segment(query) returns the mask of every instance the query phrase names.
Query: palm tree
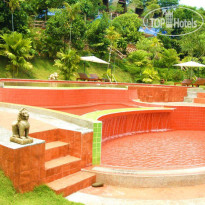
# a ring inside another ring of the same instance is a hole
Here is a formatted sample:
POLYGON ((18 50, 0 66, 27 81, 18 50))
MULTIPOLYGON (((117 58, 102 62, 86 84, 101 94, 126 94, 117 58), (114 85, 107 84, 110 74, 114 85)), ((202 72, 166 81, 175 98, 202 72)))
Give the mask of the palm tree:
POLYGON ((32 40, 23 38, 22 34, 15 32, 14 32, 10 34, 5 34, 1 36, 0 37, 4 40, 5 44, 0 44, 1 51, 0 49, 0 55, 5 56, 9 59, 9 63, 10 63, 7 67, 9 70, 13 72, 13 78, 15 75, 15 71, 18 76, 19 69, 25 68, 23 69, 28 69, 32 68, 32 65, 26 60, 32 58, 32 55, 30 55, 31 47, 31 41, 32 40))
POLYGON ((110 26, 107 30, 106 28, 106 37, 109 39, 110 43, 110 47, 109 58, 109 62, 110 64, 112 49, 113 51, 113 47, 116 47, 116 43, 119 38, 120 38, 120 34, 119 33, 115 31, 115 27, 114 26, 110 26))
POLYGON ((70 41, 69 50, 71 47, 71 41, 72 37, 71 39, 72 28, 72 24, 74 20, 75 20, 77 15, 81 12, 80 8, 80 4, 79 2, 75 4, 73 4, 71 5, 66 2, 64 2, 65 9, 67 13, 68 18, 70 22, 70 41))
MULTIPOLYGON (((109 39, 110 43, 110 47, 109 58, 108 62, 110 63, 111 59, 112 51, 114 47, 117 47, 117 41, 120 37, 120 34, 119 33, 115 31, 115 27, 114 26, 110 26, 110 27, 106 29, 106 37, 109 39)), ((111 82, 112 80, 112 68, 111 70, 111 82)), ((108 64, 108 69, 106 70, 109 70, 109 65, 111 64, 108 64)), ((115 64, 114 62, 114 66, 115 68, 115 64)))
POLYGON ((80 62, 80 58, 77 54, 75 50, 73 50, 69 49, 64 52, 62 51, 57 53, 57 57, 60 59, 55 60, 55 66, 59 67, 64 76, 66 80, 70 80, 70 79, 72 75, 78 68, 78 63, 80 62))
POLYGON ((19 0, 9 0, 11 1, 7 2, 11 11, 12 15, 12 31, 14 31, 14 22, 13 15, 14 13, 17 8, 20 8, 20 5, 19 0))

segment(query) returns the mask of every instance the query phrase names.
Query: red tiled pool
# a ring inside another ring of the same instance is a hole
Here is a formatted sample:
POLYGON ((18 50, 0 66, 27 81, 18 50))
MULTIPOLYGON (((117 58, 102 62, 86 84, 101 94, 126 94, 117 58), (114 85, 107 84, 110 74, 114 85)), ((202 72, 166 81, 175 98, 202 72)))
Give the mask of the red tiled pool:
POLYGON ((188 168, 205 166, 205 131, 187 131, 180 130, 176 131, 170 131, 166 132, 150 133, 140 134, 114 139, 103 143, 102 148, 102 165, 108 165, 120 167, 128 167, 136 169, 167 169, 188 168))
MULTIPOLYGON (((184 106, 166 106, 169 108, 175 108, 170 112, 156 113, 149 111, 145 114, 141 114, 121 112, 111 115, 111 113, 98 119, 102 122, 102 133, 97 131, 93 135, 93 142, 96 146, 93 153, 97 153, 95 157, 100 162, 100 157, 103 165, 119 166, 146 169, 165 169, 200 166, 205 166, 205 107, 184 106), (124 134, 135 133, 139 131, 148 132, 150 133, 138 134, 109 140, 113 137, 120 136, 124 134), (101 143, 101 137, 104 142, 102 145, 102 155, 100 151, 101 147, 96 145, 101 143), (151 133, 157 131, 174 130, 165 132, 151 133)), ((66 84, 65 88, 56 86, 60 82, 53 82, 54 87, 47 87, 5 86, 0 88, 0 102, 35 106, 49 109, 58 110, 77 115, 82 115, 91 112, 99 110, 140 107, 161 107, 161 106, 142 102, 183 102, 185 96, 187 96, 187 87, 151 85, 127 84, 120 83, 115 85, 92 83, 81 83, 78 86, 77 82, 61 82, 66 84), (136 100, 142 100, 137 103, 136 100)), ((33 83, 33 80, 14 80, 16 81, 33 83)), ((51 81, 35 81, 35 83, 46 83, 50 84, 51 81)), ((0 81, 5 82, 14 81, 11 79, 0 79, 0 81)))

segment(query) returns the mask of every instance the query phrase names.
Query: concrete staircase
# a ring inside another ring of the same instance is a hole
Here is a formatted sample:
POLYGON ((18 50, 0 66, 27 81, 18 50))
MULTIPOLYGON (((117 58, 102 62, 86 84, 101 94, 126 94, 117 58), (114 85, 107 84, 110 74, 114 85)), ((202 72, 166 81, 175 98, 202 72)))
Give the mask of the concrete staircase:
POLYGON ((205 91, 204 92, 203 88, 188 88, 187 91, 187 97, 184 98, 184 102, 193 103, 195 102, 195 100, 197 97, 199 93, 204 93, 205 91))
POLYGON ((63 194, 63 196, 67 196, 79 190, 87 187, 93 184, 96 180, 96 175, 92 173, 84 172, 81 171, 81 159, 76 157, 72 156, 69 155, 69 144, 64 142, 58 141, 54 141, 46 143, 45 158, 45 181, 48 186, 58 194, 63 194))

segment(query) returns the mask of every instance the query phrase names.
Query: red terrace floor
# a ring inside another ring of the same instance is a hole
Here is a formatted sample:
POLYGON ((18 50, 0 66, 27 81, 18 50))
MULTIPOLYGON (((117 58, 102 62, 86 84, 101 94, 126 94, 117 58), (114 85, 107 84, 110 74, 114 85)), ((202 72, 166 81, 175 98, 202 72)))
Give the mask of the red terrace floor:
POLYGON ((131 136, 127 136, 120 138, 114 139, 110 141, 103 143, 102 148, 102 165, 110 165, 120 167, 127 167, 141 169, 157 169, 190 168, 201 166, 205 166, 205 131, 170 131, 168 132, 139 134, 131 136))
POLYGON ((78 115, 82 115, 87 113, 96 111, 101 110, 113 109, 128 108, 133 108, 133 107, 137 108, 139 106, 135 105, 129 105, 117 104, 119 105, 115 104, 111 104, 109 105, 103 104, 105 105, 95 105, 84 107, 67 108, 65 108, 53 109, 56 110, 61 111, 69 113, 78 115))

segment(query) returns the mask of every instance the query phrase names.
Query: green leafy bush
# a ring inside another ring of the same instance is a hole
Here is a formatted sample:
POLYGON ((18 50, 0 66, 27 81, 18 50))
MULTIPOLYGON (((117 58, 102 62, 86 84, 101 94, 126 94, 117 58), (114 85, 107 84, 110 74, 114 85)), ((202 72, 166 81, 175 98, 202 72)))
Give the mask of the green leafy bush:
POLYGON ((137 31, 141 25, 142 21, 141 20, 138 16, 137 14, 127 13, 126 13, 117 17, 113 20, 112 24, 116 29, 117 32, 120 33, 123 38, 126 38, 127 42, 129 42, 136 43, 139 39, 141 35, 141 33, 137 31))
POLYGON ((146 83, 152 83, 152 82, 160 79, 158 74, 158 70, 157 72, 154 68, 150 67, 151 68, 146 68, 143 72, 143 79, 142 81, 146 83))
POLYGON ((13 73, 13 77, 16 76, 18 76, 19 71, 23 69, 30 69, 33 67, 31 63, 27 61, 33 57, 31 54, 31 40, 28 38, 24 38, 22 34, 20 33, 14 32, 10 34, 5 34, 1 36, 4 42, 3 44, 0 44, 1 52, 0 50, 0 55, 7 57, 9 60, 9 64, 7 65, 7 69, 13 73))
POLYGON ((69 49, 64 52, 62 51, 57 53, 57 57, 60 59, 55 60, 55 66, 59 67, 59 68, 64 76, 66 80, 70 80, 70 79, 73 74, 73 73, 77 71, 79 62, 80 62, 80 58, 75 50, 74 50, 69 49))

